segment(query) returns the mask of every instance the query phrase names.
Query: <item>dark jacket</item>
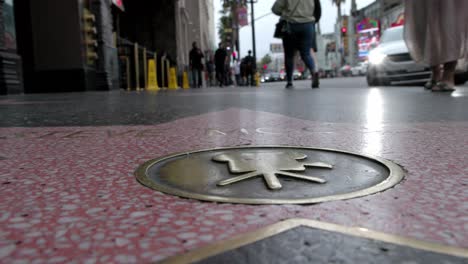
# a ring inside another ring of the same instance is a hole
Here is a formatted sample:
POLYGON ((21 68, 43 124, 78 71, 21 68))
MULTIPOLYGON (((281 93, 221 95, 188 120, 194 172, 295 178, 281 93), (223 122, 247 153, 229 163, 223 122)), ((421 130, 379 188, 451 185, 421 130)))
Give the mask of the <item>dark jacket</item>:
POLYGON ((320 0, 315 0, 314 9, 314 13, 315 23, 318 23, 320 21, 322 12, 321 7, 321 5, 320 0))
POLYGON ((190 59, 190 66, 191 66, 196 69, 203 69, 203 66, 202 59, 204 56, 202 52, 198 47, 197 49, 193 49, 191 50, 189 55, 190 59))
POLYGON ((246 69, 249 71, 254 71, 256 69, 256 65, 254 57, 250 55, 249 55, 247 56, 243 59, 243 60, 246 66, 246 69))
POLYGON ((215 53, 215 65, 218 67, 224 67, 225 62, 227 55, 227 51, 224 49, 219 48, 215 53))

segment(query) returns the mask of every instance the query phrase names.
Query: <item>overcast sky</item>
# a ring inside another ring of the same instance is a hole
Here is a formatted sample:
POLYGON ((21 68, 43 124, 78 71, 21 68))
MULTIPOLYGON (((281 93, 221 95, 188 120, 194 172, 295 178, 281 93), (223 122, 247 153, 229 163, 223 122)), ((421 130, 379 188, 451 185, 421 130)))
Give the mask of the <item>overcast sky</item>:
MULTIPOLYGON (((274 31, 275 25, 278 21, 278 17, 272 14, 271 14, 255 22, 256 30, 257 56, 259 59, 269 52, 270 43, 280 43, 281 40, 272 38, 274 31)), ((322 33, 326 33, 333 32, 333 28, 336 21, 337 13, 336 6, 332 5, 332 0, 321 0, 322 10, 322 17, 320 23, 322 33)), ((252 48, 252 36, 251 27, 248 26, 241 29, 240 36, 241 56, 245 56, 248 50, 252 48)), ((266 14, 271 13, 271 8, 275 0, 258 0, 258 2, 255 6, 255 17, 257 18, 266 14)), ((221 0, 214 0, 215 6, 216 28, 218 28, 219 16, 220 18, 219 12, 221 8, 221 0)), ((366 6, 376 0, 356 0, 358 9, 366 6)), ((343 14, 348 14, 351 8, 351 0, 346 0, 345 4, 342 8, 343 14)), ((217 44, 220 40, 216 34, 217 40, 217 44)), ((249 13, 250 11, 250 4, 249 6, 249 13)))

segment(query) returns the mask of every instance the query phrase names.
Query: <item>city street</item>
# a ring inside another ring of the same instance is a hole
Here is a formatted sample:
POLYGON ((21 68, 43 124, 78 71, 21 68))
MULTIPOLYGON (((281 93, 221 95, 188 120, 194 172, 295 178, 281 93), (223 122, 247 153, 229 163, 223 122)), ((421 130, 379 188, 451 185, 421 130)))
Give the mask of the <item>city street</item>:
POLYGON ((379 122, 384 124, 399 123, 454 121, 467 121, 468 117, 466 108, 468 92, 467 85, 460 87, 455 93, 433 93, 416 86, 410 87, 401 86, 368 88, 364 77, 353 78, 321 79, 321 89, 315 90, 310 89, 310 81, 296 81, 294 90, 285 90, 283 82, 265 83, 259 88, 242 87, 218 88, 217 87, 174 91, 162 91, 158 93, 117 91, 111 92, 97 92, 62 94, 41 94, 13 95, 0 98, 2 110, 2 119, 0 123, 1 127, 14 126, 26 127, 47 126, 94 126, 117 125, 152 125, 172 121, 180 118, 233 108, 239 108, 274 113, 302 119, 320 122, 364 124, 369 121, 368 115, 379 111, 379 122))
POLYGON ((364 77, 321 79, 321 89, 310 89, 310 81, 295 81, 295 89, 285 90, 283 82, 262 84, 259 88, 238 87, 151 92, 121 91, 12 95, 0 97, 0 256, 1 263, 44 262, 71 262, 144 263, 161 260, 259 229, 286 219, 297 218, 311 219, 343 226, 353 226, 457 248, 468 248, 468 107, 468 85, 460 87, 453 93, 434 93, 419 87, 368 87, 364 77), (383 192, 359 198, 305 205, 254 205, 203 202, 165 194, 146 187, 136 181, 134 171, 145 162, 169 154, 209 148, 272 145, 334 149, 376 156, 392 161, 405 169, 405 178, 401 183, 383 192))

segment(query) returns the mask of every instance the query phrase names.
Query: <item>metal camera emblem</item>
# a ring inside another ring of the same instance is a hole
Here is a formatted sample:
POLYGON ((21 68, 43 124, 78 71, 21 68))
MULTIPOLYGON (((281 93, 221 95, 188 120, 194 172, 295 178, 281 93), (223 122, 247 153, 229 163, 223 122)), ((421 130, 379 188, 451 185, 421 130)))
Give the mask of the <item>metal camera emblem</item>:
POLYGON ((200 150, 174 154, 154 159, 142 164, 135 173, 138 181, 145 186, 164 193, 185 198, 224 203, 265 204, 309 204, 360 197, 381 192, 396 185, 403 179, 404 175, 402 168, 390 161, 384 159, 339 150, 288 146, 251 146, 200 150))
POLYGON ((299 179, 321 184, 326 183, 326 180, 318 177, 309 176, 296 173, 294 172, 302 172, 306 171, 306 167, 310 167, 332 169, 334 166, 320 162, 306 163, 308 162, 298 162, 306 159, 307 155, 296 152, 280 152, 274 151, 272 152, 246 153, 240 152, 229 154, 222 154, 213 157, 213 160, 219 162, 227 162, 231 174, 237 174, 242 173, 241 175, 225 180, 219 182, 217 186, 224 186, 246 180, 254 177, 263 176, 264 179, 269 189, 276 190, 283 188, 277 176, 277 175, 299 179))

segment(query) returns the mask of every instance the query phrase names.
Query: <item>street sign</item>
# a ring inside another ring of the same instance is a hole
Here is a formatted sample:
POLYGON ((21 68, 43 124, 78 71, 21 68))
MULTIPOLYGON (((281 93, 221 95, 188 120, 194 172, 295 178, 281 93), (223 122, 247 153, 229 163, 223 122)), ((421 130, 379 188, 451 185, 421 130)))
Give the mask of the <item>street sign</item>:
POLYGON ((280 43, 271 43, 270 45, 270 49, 271 53, 283 53, 283 45, 280 43))

